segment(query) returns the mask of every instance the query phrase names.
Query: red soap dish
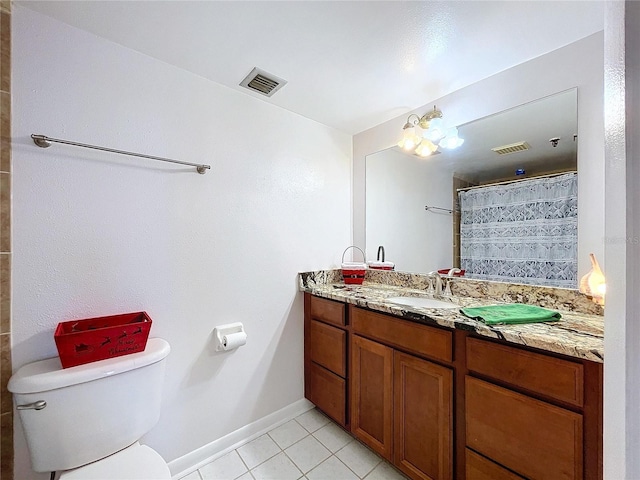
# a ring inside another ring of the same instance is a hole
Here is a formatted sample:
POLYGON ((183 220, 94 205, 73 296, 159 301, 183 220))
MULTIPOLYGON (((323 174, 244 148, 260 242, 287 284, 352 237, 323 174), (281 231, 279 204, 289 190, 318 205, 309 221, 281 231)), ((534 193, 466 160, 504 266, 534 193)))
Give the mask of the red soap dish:
MULTIPOLYGON (((452 276, 459 277, 464 276, 465 272, 465 270, 460 270, 462 271, 452 273, 452 276)), ((442 275, 448 275, 448 274, 451 269, 441 269, 437 271, 439 272, 438 273, 442 275)))

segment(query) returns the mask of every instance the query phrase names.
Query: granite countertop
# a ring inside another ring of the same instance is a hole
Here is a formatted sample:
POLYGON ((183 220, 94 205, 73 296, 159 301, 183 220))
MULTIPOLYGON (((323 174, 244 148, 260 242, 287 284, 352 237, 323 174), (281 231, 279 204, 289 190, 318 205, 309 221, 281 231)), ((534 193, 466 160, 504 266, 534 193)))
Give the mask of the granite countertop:
MULTIPOLYGON (((553 308, 561 313, 562 319, 556 322, 510 325, 487 325, 482 322, 465 317, 458 309, 442 308, 425 308, 401 305, 389 302, 388 298, 402 296, 412 296, 429 297, 424 290, 367 281, 362 285, 346 285, 331 275, 324 276, 325 282, 317 282, 318 274, 310 281, 301 274, 300 290, 314 295, 405 318, 408 320, 426 324, 433 324, 448 328, 466 330, 484 336, 578 358, 599 362, 604 362, 604 321, 602 315, 553 308)), ((486 305, 511 302, 490 298, 468 297, 455 295, 449 298, 440 296, 434 298, 452 302, 463 307, 486 305)), ((544 304, 548 308, 554 307, 544 304)))

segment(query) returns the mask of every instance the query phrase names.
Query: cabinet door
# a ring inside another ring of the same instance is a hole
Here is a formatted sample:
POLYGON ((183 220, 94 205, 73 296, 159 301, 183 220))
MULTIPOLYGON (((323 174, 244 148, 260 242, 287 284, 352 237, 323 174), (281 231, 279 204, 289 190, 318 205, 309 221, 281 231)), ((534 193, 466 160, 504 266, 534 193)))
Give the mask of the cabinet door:
POLYGON ((466 451, 466 480, 523 480, 523 478, 505 469, 499 465, 487 459, 467 448, 466 451))
POLYGON ((580 363, 557 358, 547 355, 525 351, 521 349, 476 338, 467 338, 466 349, 467 368, 471 371, 498 381, 522 388, 552 399, 571 404, 577 407, 584 407, 584 366, 580 363))
POLYGON ((345 319, 345 305, 342 303, 309 295, 309 311, 310 317, 319 320, 329 323, 332 323, 339 326, 343 326, 346 324, 345 319))
POLYGON ((346 427, 346 383, 344 379, 336 375, 313 362, 308 362, 305 373, 306 381, 306 387, 305 396, 321 410, 341 425, 346 427))
POLYGON ((394 464, 413 479, 443 480, 452 478, 453 450, 453 398, 453 375, 451 369, 396 351, 394 355, 394 464))
POLYGON ((533 479, 576 480, 583 478, 583 417, 578 414, 469 376, 467 376, 465 393, 466 427, 466 445, 486 457, 525 477, 533 479))
POLYGON ((392 381, 393 349, 353 334, 351 342, 351 381, 350 385, 351 415, 351 425, 352 433, 362 441, 388 460, 392 460, 392 427, 393 413, 392 392, 393 386, 392 381))
POLYGON ((309 340, 308 344, 310 359, 326 368, 336 374, 342 377, 346 377, 346 332, 339 329, 314 320, 309 321, 309 340))

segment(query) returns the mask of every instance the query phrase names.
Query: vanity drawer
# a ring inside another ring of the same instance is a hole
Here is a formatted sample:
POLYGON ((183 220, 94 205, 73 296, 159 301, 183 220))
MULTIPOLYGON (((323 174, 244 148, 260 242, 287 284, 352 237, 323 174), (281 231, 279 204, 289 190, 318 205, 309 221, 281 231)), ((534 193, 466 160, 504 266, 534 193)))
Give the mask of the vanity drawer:
POLYGON ((311 318, 341 326, 346 325, 345 316, 345 306, 343 303, 314 296, 310 296, 310 312, 311 318))
POLYGON ((584 405, 584 373, 582 364, 495 343, 468 337, 466 343, 466 350, 467 366, 470 371, 564 402, 580 407, 584 405))
POLYGON ((452 339, 454 334, 450 331, 428 326, 353 307, 351 320, 353 332, 376 340, 399 349, 447 362, 452 362, 452 339))
POLYGON ((342 377, 346 377, 346 331, 331 326, 312 319, 309 324, 309 340, 310 359, 342 377))
POLYGON ((466 442, 467 446, 513 471, 532 479, 545 479, 564 480, 582 479, 583 469, 583 416, 472 377, 466 376, 465 383, 466 442))
POLYGON ((466 480, 523 480, 523 478, 513 473, 499 465, 491 461, 467 448, 466 451, 466 480))
POLYGON ((308 370, 304 373, 307 377, 307 386, 308 390, 304 395, 321 410, 344 427, 346 424, 346 381, 342 378, 332 373, 313 362, 308 362, 307 366, 308 370))

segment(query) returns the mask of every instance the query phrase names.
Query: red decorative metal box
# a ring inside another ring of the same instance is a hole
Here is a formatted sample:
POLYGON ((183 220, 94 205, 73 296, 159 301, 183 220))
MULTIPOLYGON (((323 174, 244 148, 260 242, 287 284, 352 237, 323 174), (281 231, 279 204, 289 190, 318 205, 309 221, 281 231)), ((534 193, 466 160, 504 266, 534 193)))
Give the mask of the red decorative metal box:
POLYGON ((63 368, 67 368, 105 359, 144 351, 152 324, 152 320, 145 311, 132 313, 63 322, 59 323, 54 334, 55 341, 63 368))

